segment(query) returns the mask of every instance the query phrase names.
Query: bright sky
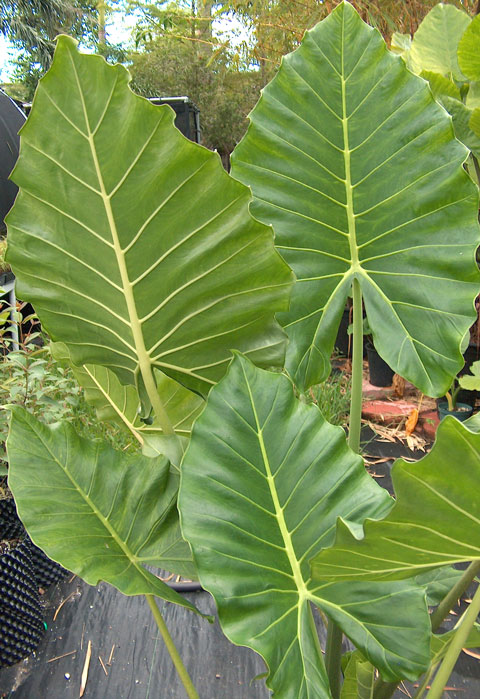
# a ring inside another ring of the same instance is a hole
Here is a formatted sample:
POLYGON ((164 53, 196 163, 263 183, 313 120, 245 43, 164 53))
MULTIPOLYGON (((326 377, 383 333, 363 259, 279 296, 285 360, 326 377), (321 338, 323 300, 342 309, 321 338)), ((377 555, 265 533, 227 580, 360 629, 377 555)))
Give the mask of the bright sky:
MULTIPOLYGON (((135 21, 134 17, 126 17, 118 12, 112 14, 107 20, 106 30, 108 37, 112 43, 128 43, 130 38, 130 33, 135 21)), ((0 82, 8 82, 11 76, 12 66, 8 64, 11 59, 15 58, 17 52, 0 33, 0 82)))
MULTIPOLYGON (((130 42, 131 30, 136 22, 133 16, 125 17, 121 12, 113 12, 107 19, 107 35, 112 43, 123 43, 126 45, 130 42)), ((216 30, 221 34, 225 31, 233 45, 247 38, 247 33, 237 20, 231 17, 223 17, 222 19, 214 22, 216 30)), ((8 64, 10 60, 15 58, 17 52, 0 33, 0 82, 8 82, 11 76, 12 66, 8 64)))

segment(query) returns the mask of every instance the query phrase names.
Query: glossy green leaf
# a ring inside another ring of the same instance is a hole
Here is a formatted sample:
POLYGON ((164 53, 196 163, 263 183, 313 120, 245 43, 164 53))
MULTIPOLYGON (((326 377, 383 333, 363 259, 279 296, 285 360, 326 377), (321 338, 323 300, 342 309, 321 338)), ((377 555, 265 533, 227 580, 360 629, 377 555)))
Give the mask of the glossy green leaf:
MULTIPOLYGON (((85 390, 85 398, 95 408, 98 419, 102 421, 111 421, 124 426, 143 444, 149 436, 162 434, 162 429, 157 418, 153 415, 151 424, 142 420, 139 414, 139 400, 137 391, 133 386, 121 384, 116 375, 106 367, 91 365, 79 367, 72 365, 67 347, 62 343, 52 343, 52 354, 59 361, 66 362, 71 367, 78 382, 85 390)), ((182 437, 189 437, 192 424, 204 405, 202 398, 155 369, 155 375, 158 392, 162 398, 176 434, 182 437)))
POLYGON ((480 479, 480 434, 474 433, 453 417, 445 417, 438 428, 436 441, 430 453, 417 463, 407 463, 399 459, 393 467, 392 476, 397 500, 391 512, 381 521, 365 521, 364 536, 356 530, 352 532, 343 518, 338 521, 335 545, 327 551, 321 552, 312 563, 312 576, 323 581, 402 579, 442 565, 480 560, 480 501, 478 490, 480 479))
POLYGON ((261 365, 282 365, 285 336, 274 319, 275 310, 286 309, 293 275, 273 248, 272 231, 252 218, 248 213, 249 191, 225 173, 218 155, 184 138, 173 125, 174 113, 168 106, 157 107, 130 92, 128 72, 121 65, 109 66, 101 57, 79 54, 72 39, 60 36, 52 67, 38 88, 29 118, 21 134, 21 155, 12 177, 21 189, 9 219, 9 259, 16 274, 19 297, 31 301, 51 338, 67 343, 74 365, 96 364, 111 368, 123 384, 138 385, 142 397, 152 384, 152 369, 157 368, 192 389, 204 394, 226 370, 232 347, 239 348, 261 365))
POLYGON ((79 437, 68 423, 46 426, 20 407, 13 407, 7 447, 9 462, 9 485, 14 495, 19 514, 34 542, 52 558, 94 586, 101 580, 108 582, 127 595, 152 594, 194 610, 193 606, 144 567, 149 564, 185 575, 196 575, 189 548, 181 536, 176 505, 178 475, 171 471, 167 459, 125 455, 100 442, 91 442, 79 437))
POLYGON ((271 671, 267 683, 279 696, 300 698, 330 696, 309 606, 310 601, 331 617, 386 677, 417 677, 428 664, 430 628, 423 591, 417 585, 370 583, 366 585, 311 583, 308 559, 331 542, 336 519, 340 512, 357 527, 368 516, 380 517, 392 508, 392 498, 367 475, 360 457, 348 449, 343 430, 326 422, 317 407, 296 400, 291 383, 286 376, 257 369, 247 360, 237 355, 225 378, 211 391, 206 407, 193 427, 191 441, 183 462, 179 503, 183 533, 192 547, 201 584, 215 597, 223 630, 234 643, 249 646, 262 655, 271 671))
POLYGON ((447 111, 451 114, 456 137, 469 148, 476 157, 480 159, 480 139, 471 128, 470 122, 474 112, 461 102, 445 95, 441 100, 447 111))
POLYGON ((426 16, 419 26, 413 38, 410 54, 413 63, 419 70, 426 70, 442 74, 453 80, 464 81, 465 76, 460 69, 457 56, 457 50, 461 39, 471 20, 468 14, 453 5, 438 3, 426 16))
POLYGON ((250 209, 257 218, 274 225, 277 246, 297 275, 290 313, 278 316, 288 331, 287 368, 301 390, 324 379, 329 370, 329 361, 341 315, 354 278, 359 279, 375 346, 391 367, 430 395, 443 395, 464 362, 459 349, 461 340, 474 319, 473 300, 478 291, 479 275, 473 254, 479 240, 478 192, 462 168, 467 151, 454 139, 450 118, 433 98, 425 81, 411 74, 400 58, 388 51, 378 32, 364 24, 349 3, 343 3, 306 35, 299 49, 285 58, 276 78, 267 86, 253 112, 247 134, 234 151, 232 174, 252 187, 254 198, 250 209))
POLYGON ((458 47, 458 63, 464 75, 472 81, 480 81, 480 15, 476 15, 468 26, 460 40, 458 47))
POLYGON ((375 668, 357 651, 351 654, 344 672, 344 680, 341 691, 340 699, 372 699, 375 677, 375 668))

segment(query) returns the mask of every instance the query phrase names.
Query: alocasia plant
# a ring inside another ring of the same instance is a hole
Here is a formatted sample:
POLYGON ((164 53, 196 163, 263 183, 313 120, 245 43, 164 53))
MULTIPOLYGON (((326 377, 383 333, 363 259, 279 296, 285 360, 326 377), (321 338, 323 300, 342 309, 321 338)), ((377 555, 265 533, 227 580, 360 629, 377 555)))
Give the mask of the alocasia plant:
MULTIPOLYGON (((379 34, 366 26, 346 2, 306 36, 299 50, 284 59, 278 75, 266 89, 251 116, 249 131, 234 153, 232 174, 251 186, 255 198, 250 208, 257 218, 274 226, 277 246, 297 274, 291 310, 280 317, 290 337, 286 367, 301 391, 322 378, 329 369, 329 358, 347 294, 354 292, 354 344, 350 446, 358 448, 361 377, 362 296, 376 346, 392 367, 432 395, 443 393, 462 364, 460 342, 474 318, 473 302, 480 282, 474 255, 479 240, 477 191, 462 168, 468 152, 453 138, 451 120, 433 98, 427 85, 407 71, 401 61, 387 51, 379 34)), ((340 637, 332 624, 325 656, 329 681, 311 663, 315 641, 305 635, 307 600, 313 601, 353 639, 354 632, 340 612, 344 603, 354 617, 354 609, 364 589, 330 587, 319 575, 310 573, 305 562, 321 544, 317 538, 328 520, 323 488, 328 469, 312 478, 318 463, 312 455, 302 459, 282 420, 284 414, 292 421, 293 408, 284 406, 284 389, 278 388, 278 409, 264 408, 272 379, 258 371, 245 377, 243 391, 239 389, 238 368, 215 387, 196 426, 183 464, 180 503, 183 525, 198 565, 200 578, 216 597, 226 633, 237 642, 257 648, 270 667, 269 686, 281 696, 338 696, 335 657, 340 637), (218 417, 223 399, 222 414, 238 416, 228 427, 230 455, 211 445, 207 465, 204 431, 218 417), (284 584, 279 585, 277 569, 252 575, 261 546, 284 548, 290 564, 283 568, 284 584), (228 558, 237 578, 215 576, 215 561, 210 551, 228 558), (208 491, 201 513, 193 506, 192 493, 198 494, 203 470, 208 491), (304 663, 287 668, 282 655, 300 648, 304 650, 304 663), (266 510, 267 521, 242 515, 255 506, 266 510), (334 609, 328 609, 322 594, 339 593, 334 609), (301 498, 305 512, 297 502, 298 492, 304 485, 306 470, 309 478, 301 498), (246 500, 245 483, 258 481, 246 500), (267 642, 275 623, 277 644, 267 642), (235 516, 222 514, 221 499, 235 516), (308 517, 318 511, 311 530, 308 517), (272 434, 285 435, 281 446, 272 434), (290 629, 286 616, 297 618, 290 629), (290 449, 296 458, 281 457, 290 449), (264 602, 270 596, 275 600, 270 607, 264 602)), ((375 658, 373 636, 355 637, 354 642, 387 679, 396 673, 375 658)), ((336 503, 335 514, 345 517, 359 537, 363 531, 345 504, 336 503)), ((395 617, 394 588, 381 590, 393 602, 389 617, 381 613, 373 622, 381 628, 395 617)), ((458 547, 434 564, 464 559, 465 552, 458 547)), ((417 659, 423 657, 419 615, 417 659)), ((387 639, 383 640, 384 663, 389 664, 387 639)), ((321 460, 321 433, 318 429, 317 459, 321 460)), ((333 484, 328 490, 327 502, 335 498, 333 484)), ((427 527, 430 512, 420 511, 427 527)), ((310 440, 298 427, 298 439, 310 440)), ((375 617, 375 604, 369 604, 370 617, 375 617)), ((388 640, 397 640, 393 629, 388 640)))
MULTIPOLYGON (((272 229, 254 219, 247 210, 251 192, 225 172, 217 155, 185 139, 173 126, 173 112, 167 107, 158 108, 130 92, 128 72, 121 66, 109 67, 102 57, 79 55, 74 40, 60 36, 52 67, 38 88, 28 122, 22 132, 21 154, 13 175, 21 191, 9 218, 9 258, 16 272, 18 295, 32 302, 51 338, 64 344, 55 350, 76 365, 75 371, 100 410, 106 407, 143 443, 148 454, 164 452, 171 463, 158 455, 157 477, 149 476, 153 466, 143 457, 118 460, 115 450, 93 447, 60 430, 45 430, 29 417, 15 416, 9 440, 10 479, 19 511, 34 539, 56 559, 65 558, 59 528, 71 531, 70 549, 84 550, 85 537, 102 535, 112 551, 103 561, 92 554, 82 565, 76 553, 66 565, 91 582, 108 578, 126 594, 154 594, 185 604, 169 587, 147 575, 142 564, 163 561, 180 573, 193 570, 188 546, 181 539, 175 502, 183 443, 202 398, 226 370, 234 346, 263 366, 282 366, 286 336, 274 318, 274 312, 287 309, 293 274, 274 248, 272 229), (30 458, 43 462, 42 479, 66 491, 84 526, 72 528, 71 509, 58 508, 58 489, 44 490, 40 514, 27 481, 20 424, 32 433, 30 458), (136 490, 139 504, 156 500, 155 516, 142 504, 130 526, 130 487, 136 490), (112 481, 107 493, 94 485, 112 481), (138 469, 138 480, 132 482, 128 470, 138 469), (119 560, 130 575, 117 573, 119 560), (41 525, 50 516, 52 527, 41 525)), ((158 611, 149 597, 155 616, 158 611)))
MULTIPOLYGON (((344 581, 325 577, 338 517, 354 562, 357 545, 392 554, 383 538, 369 534, 398 520, 405 497, 396 504, 365 472, 358 452, 362 367, 362 300, 377 348, 390 365, 431 395, 442 395, 462 364, 461 340, 474 318, 473 302, 480 280, 474 254, 479 241, 478 192, 462 167, 468 151, 454 139, 450 119, 423 81, 408 71, 400 57, 389 53, 379 33, 365 25, 347 2, 306 35, 301 47, 287 58, 251 115, 251 126, 232 159, 234 180, 221 171, 217 156, 184 140, 174 129, 169 108, 155 108, 129 92, 127 72, 91 56, 79 56, 71 40, 61 37, 52 69, 41 84, 22 139, 22 155, 13 176, 22 190, 9 220, 10 260, 17 275, 20 295, 33 302, 60 355, 71 362, 102 418, 114 416, 144 444, 144 457, 116 459, 114 451, 85 443, 65 428, 46 428, 19 408, 14 411, 9 439, 10 481, 22 516, 33 539, 55 558, 90 580, 107 579, 128 594, 145 594, 162 629, 152 594, 174 601, 173 591, 154 585, 141 564, 154 563, 193 572, 216 599, 225 633, 235 642, 255 648, 268 662, 268 687, 285 699, 387 696, 400 678, 416 678, 443 654, 450 663, 459 639, 473 644, 470 619, 437 650, 427 609, 428 584, 456 580, 436 611, 435 624, 457 593, 477 574, 477 546, 459 537, 452 543, 439 529, 433 556, 419 565, 414 550, 399 580, 374 572, 359 579, 354 563, 342 572, 344 581), (326 423, 317 408, 297 400, 292 378, 301 393, 328 374, 330 354, 345 299, 351 292, 355 303, 352 405, 348 447, 342 430, 326 423), (78 519, 89 512, 88 525, 127 564, 133 575, 117 570, 113 554, 95 549, 86 568, 81 555, 64 549, 61 532, 69 532, 83 554, 86 539, 78 537, 55 492, 36 491, 39 475, 64 491, 78 519), (328 618, 328 639, 324 664, 310 605, 328 618), (359 649, 346 659, 344 688, 340 689, 340 651, 343 631, 359 649), (282 366, 284 335, 272 316, 276 311, 289 337, 285 376, 259 367, 282 366), (290 309, 287 301, 293 275, 273 249, 270 225, 274 226, 277 246, 298 277, 290 309), (440 567, 459 560, 474 561, 460 580, 440 567), (180 535, 175 499, 179 465, 181 521, 194 558, 180 535), (112 485, 107 494, 97 484, 104 479, 112 485), (23 446, 27 439, 33 445, 27 460, 23 446), (383 677, 373 685, 374 666, 383 677), (229 366, 232 348, 240 351, 229 366)), ((411 480, 421 503, 402 520, 408 538, 417 526, 435 529, 430 494, 437 490, 447 517, 463 512, 478 521, 478 503, 466 477, 457 476, 455 497, 448 496, 449 477, 441 442, 467 450, 461 465, 479 462, 474 429, 444 422, 436 449, 411 480)), ((191 698, 196 695, 164 628, 163 632, 191 698)), ((416 466, 398 465, 406 479, 416 466)))

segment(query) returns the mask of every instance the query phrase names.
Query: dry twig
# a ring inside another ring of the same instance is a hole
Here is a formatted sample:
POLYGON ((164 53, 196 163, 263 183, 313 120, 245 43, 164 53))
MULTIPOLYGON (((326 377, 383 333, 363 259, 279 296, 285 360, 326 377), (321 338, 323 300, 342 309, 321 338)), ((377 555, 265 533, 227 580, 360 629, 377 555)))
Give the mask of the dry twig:
POLYGON ((98 658, 104 672, 107 677, 108 675, 108 673, 104 663, 100 655, 99 654, 98 658))
POLYGON ((84 666, 81 679, 81 684, 80 689, 79 698, 83 697, 87 681, 92 649, 92 643, 89 639, 87 649, 84 666))
POLYGON ((73 651, 65 653, 59 656, 57 656, 48 660, 47 663, 50 663, 60 659, 71 655, 76 653, 78 651, 74 650, 73 651))

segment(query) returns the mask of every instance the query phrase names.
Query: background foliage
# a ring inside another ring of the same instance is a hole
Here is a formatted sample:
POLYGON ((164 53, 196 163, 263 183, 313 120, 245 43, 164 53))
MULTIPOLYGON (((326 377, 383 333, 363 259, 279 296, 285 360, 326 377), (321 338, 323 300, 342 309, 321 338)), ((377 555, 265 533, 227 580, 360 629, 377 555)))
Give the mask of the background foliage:
MULTIPOLYGON (((15 63, 14 85, 7 86, 7 92, 18 99, 31 100, 38 81, 50 64, 53 48, 53 38, 59 33, 67 33, 80 40, 82 45, 94 48, 112 62, 122 62, 129 66, 133 76, 133 89, 143 96, 161 96, 188 95, 200 109, 204 145, 218 150, 225 161, 247 128, 247 115, 254 106, 258 92, 272 78, 283 56, 297 47, 306 30, 328 15, 340 0, 275 0, 271 3, 264 0, 194 0, 188 3, 183 0, 146 2, 139 0, 112 0, 109 4, 92 0, 10 0, 0 3, 0 31, 21 51, 15 63), (108 16, 114 11, 135 17, 132 43, 129 47, 112 43, 108 40, 103 41, 99 6, 105 6, 108 16)), ((437 0, 354 0, 353 4, 365 21, 378 28, 389 44, 393 32, 413 34, 437 0)), ((450 3, 472 14, 479 11, 479 0, 456 0, 450 3)))

